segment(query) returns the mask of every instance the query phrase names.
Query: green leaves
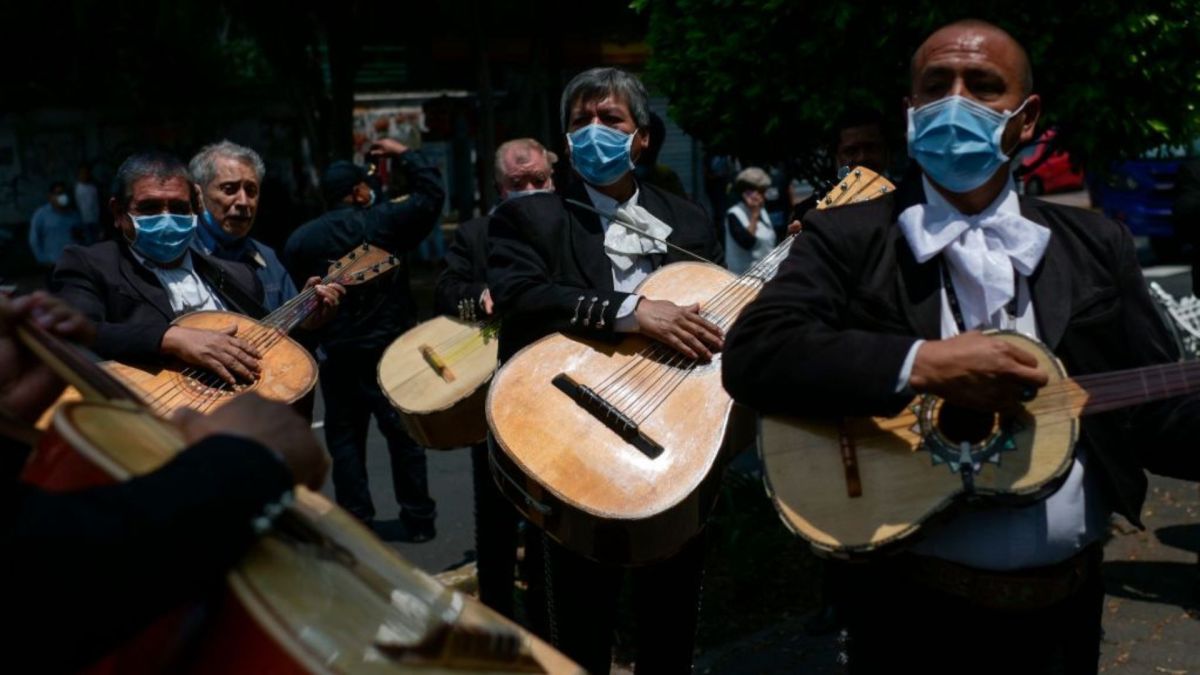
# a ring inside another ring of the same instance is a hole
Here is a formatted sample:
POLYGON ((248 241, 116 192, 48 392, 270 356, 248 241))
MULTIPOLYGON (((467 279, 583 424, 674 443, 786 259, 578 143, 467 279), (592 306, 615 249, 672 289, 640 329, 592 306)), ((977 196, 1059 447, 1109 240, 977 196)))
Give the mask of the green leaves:
MULTIPOLYGON (((888 117, 897 147, 902 145, 903 99, 908 91, 908 64, 914 49, 935 29, 964 15, 961 9, 929 0, 901 3, 826 3, 778 0, 633 0, 630 6, 649 16, 649 40, 653 51, 646 78, 671 98, 673 118, 713 150, 737 154, 753 162, 821 155, 839 116, 852 106, 874 106, 888 117)), ((1200 92, 1200 0, 1112 1, 1084 0, 1069 7, 1036 0, 976 2, 971 10, 1011 32, 1028 50, 1033 65, 1035 89, 1043 97, 1043 123, 1059 125, 1061 142, 1080 160, 1095 168, 1163 144, 1189 144, 1200 132, 1196 110, 1200 92)))

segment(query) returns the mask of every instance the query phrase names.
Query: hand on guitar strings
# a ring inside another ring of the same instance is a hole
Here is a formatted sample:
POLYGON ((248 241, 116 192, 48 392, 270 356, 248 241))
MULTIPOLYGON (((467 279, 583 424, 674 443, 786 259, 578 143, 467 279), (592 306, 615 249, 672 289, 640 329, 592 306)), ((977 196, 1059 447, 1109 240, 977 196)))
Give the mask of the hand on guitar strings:
POLYGON ((1022 401, 1030 400, 1030 392, 1047 385, 1048 375, 1038 367, 1038 361, 1033 355, 1012 344, 973 331, 947 339, 926 341, 918 348, 909 382, 913 390, 919 393, 931 393, 959 406, 987 412, 1005 412, 1017 409, 1022 401))
POLYGON ((66 384, 41 360, 19 342, 16 332, 17 325, 25 321, 31 321, 50 333, 84 345, 90 344, 96 336, 95 327, 88 319, 64 302, 42 291, 12 299, 0 295, 0 410, 22 422, 32 423, 56 400, 66 384))
POLYGON ((171 326, 162 337, 161 350, 164 354, 173 356, 189 364, 209 370, 220 377, 231 385, 257 380, 261 369, 260 362, 262 356, 258 349, 245 340, 236 337, 237 325, 232 325, 219 331, 171 326))
POLYGON ((309 423, 287 405, 266 399, 253 391, 234 398, 207 415, 188 408, 178 410, 171 418, 182 431, 189 446, 209 436, 225 434, 243 437, 256 442, 275 452, 288 467, 297 483, 315 490, 320 489, 329 471, 331 460, 315 437, 309 423))
POLYGON ((709 362, 714 354, 723 348, 723 336, 720 328, 702 317, 699 304, 684 307, 668 301, 643 298, 638 302, 634 312, 638 332, 668 345, 688 358, 709 362))
POLYGON ((322 278, 314 276, 307 280, 303 290, 313 289, 318 299, 319 303, 314 312, 301 323, 300 327, 306 330, 314 330, 324 325, 336 315, 337 308, 341 298, 345 293, 345 287, 336 283, 324 285, 319 283, 322 278))

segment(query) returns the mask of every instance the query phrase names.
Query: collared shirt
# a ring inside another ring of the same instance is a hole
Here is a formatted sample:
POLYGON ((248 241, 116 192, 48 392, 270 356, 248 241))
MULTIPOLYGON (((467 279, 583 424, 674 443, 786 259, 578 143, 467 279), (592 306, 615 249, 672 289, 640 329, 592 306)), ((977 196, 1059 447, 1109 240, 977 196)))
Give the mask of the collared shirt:
MULTIPOLYGON (((654 261, 651 256, 640 256, 628 270, 622 271, 612 265, 613 283, 614 290, 632 294, 621 304, 615 316, 614 330, 621 332, 632 332, 637 328, 633 313, 641 296, 632 293, 637 287, 655 268, 654 261)), ((620 206, 631 203, 636 204, 641 189, 636 188, 632 196, 624 202, 620 202, 596 190, 590 185, 583 183, 592 205, 602 213, 615 213, 620 206)), ((604 232, 613 226, 610 218, 597 214, 604 232)))
MULTIPOLYGON (((1110 510, 1104 502, 1099 472, 1086 470, 1092 460, 1085 447, 1079 444, 1071 468, 1063 484, 1050 496, 1033 504, 1016 507, 997 506, 960 512, 942 523, 928 527, 923 538, 910 549, 914 552, 945 559, 981 569, 1006 570, 1045 566, 1064 560, 1102 537, 1107 528, 1110 510)), ((1035 338, 1038 334, 1032 298, 1026 278, 1017 273, 1017 305, 1015 315, 997 319, 1002 324, 988 327, 1015 330, 1035 338)), ((945 287, 941 291, 941 338, 946 339, 960 333, 950 305, 945 287)), ((1007 190, 997 197, 998 208, 1020 214, 1019 202, 1010 182, 1007 190)), ((901 371, 898 390, 906 388, 917 350, 924 341, 917 341, 910 350, 901 371)), ((937 191, 926 184, 925 193, 929 204, 952 208, 937 191)))
POLYGON ((138 262, 155 274, 166 291, 173 311, 177 316, 198 310, 222 310, 227 309, 219 297, 194 270, 191 252, 187 251, 178 266, 171 268, 163 267, 139 254, 136 250, 130 247, 130 251, 138 262))

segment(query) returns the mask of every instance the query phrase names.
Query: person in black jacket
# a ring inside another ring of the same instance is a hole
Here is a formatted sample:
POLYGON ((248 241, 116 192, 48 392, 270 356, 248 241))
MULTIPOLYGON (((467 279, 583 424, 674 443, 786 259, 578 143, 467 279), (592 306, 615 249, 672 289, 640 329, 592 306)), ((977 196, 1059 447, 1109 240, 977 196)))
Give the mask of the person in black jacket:
MULTIPOLYGON (((369 489, 365 464, 367 429, 373 413, 388 444, 394 489, 408 541, 426 541, 435 536, 436 503, 429 495, 424 451, 405 433, 401 420, 379 387, 376 370, 383 352, 393 339, 415 324, 415 309, 410 295, 407 269, 402 267, 386 276, 357 288, 342 305, 337 316, 317 334, 326 357, 319 370, 325 409, 325 438, 333 460, 333 481, 338 504, 366 523, 376 516, 369 489)), ((325 271, 331 259, 337 259, 365 242, 400 256, 417 246, 436 224, 445 195, 438 170, 420 154, 389 138, 372 146, 371 153, 392 155, 407 177, 411 194, 377 204, 363 168, 344 161, 332 163, 322 178, 322 190, 331 210, 300 227, 288 238, 283 251, 284 264, 296 281, 325 271)))
MULTIPOLYGON (((102 358, 157 367, 170 357, 210 370, 231 383, 256 379, 261 355, 256 347, 236 335, 234 326, 223 332, 173 326, 170 321, 191 311, 221 309, 262 318, 262 286, 250 266, 211 257, 190 248, 195 235, 197 198, 185 166, 175 158, 158 152, 130 155, 117 170, 110 208, 120 236, 88 247, 68 247, 52 274, 51 290, 78 309, 98 326, 95 350, 102 358)), ((318 286, 317 292, 323 303, 312 321, 326 321, 341 295, 340 285, 318 286)))
MULTIPOLYGON (((697 205, 636 180, 631 168, 648 143, 649 114, 645 87, 633 76, 614 68, 595 68, 576 76, 563 91, 561 107, 573 169, 581 178, 562 195, 538 194, 500 204, 489 223, 488 283, 503 321, 499 349, 502 362, 530 343, 555 331, 615 342, 628 332, 638 332, 694 358, 708 359, 723 346, 720 329, 700 316, 698 305, 684 307, 667 300, 644 297, 634 292, 640 281, 662 265, 691 258, 687 252, 721 266, 724 256, 707 216, 697 205), (618 211, 673 247, 632 233, 609 220, 618 211)), ((609 672, 616 605, 625 568, 596 562, 547 538, 545 548, 552 641, 566 654, 594 674, 609 672)), ((638 670, 660 673, 690 672, 702 574, 703 536, 697 537, 672 558, 633 569, 638 670)))
MULTIPOLYGON (((500 493, 491 475, 487 445, 485 441, 471 447, 475 502, 475 532, 480 601, 514 619, 514 583, 519 515, 500 493)), ((460 224, 445 258, 446 268, 438 277, 435 288, 436 309, 439 313, 473 321, 485 321, 493 317, 494 306, 487 284, 487 227, 489 216, 481 216, 460 224)), ((555 156, 533 138, 520 138, 503 142, 496 150, 497 191, 502 202, 539 193, 552 193, 554 189, 552 173, 555 156)), ((525 567, 532 571, 528 578, 526 613, 531 628, 539 632, 544 628, 544 590, 540 542, 530 535, 525 546, 525 567)))
MULTIPOLYGON (((5 607, 13 619, 0 634, 0 649, 15 672, 73 672, 88 665, 175 606, 218 589, 228 569, 258 537, 252 523, 269 512, 299 483, 319 489, 330 463, 305 421, 285 406, 247 393, 205 417, 189 411, 176 417, 190 447, 160 469, 127 482, 72 492, 48 492, 19 481, 18 475, 29 446, 0 434, 3 477, 0 481, 0 578, 5 579, 5 607)), ((63 390, 63 382, 16 339, 15 327, 28 321, 64 338, 88 342, 97 334, 94 326, 66 304, 41 292, 11 300, 0 296, 0 416, 6 419, 4 430, 30 426, 63 390)))
MULTIPOLYGON (((1034 336, 1052 350, 1074 377, 1168 362, 1178 358, 1148 294, 1127 229, 1095 213, 1017 196, 1007 162, 1013 148, 1034 138, 1040 109, 1027 56, 1012 36, 989 24, 967 20, 937 30, 914 56, 908 148, 924 174, 895 193, 866 203, 808 213, 800 236, 780 271, 731 328, 723 365, 723 381, 734 398, 766 414, 805 416, 893 416, 920 394, 933 394, 967 410, 1006 411, 1031 398, 1048 379, 1030 354, 979 332, 1000 327, 1034 336)), ((1193 395, 1085 417, 1066 478, 1049 494, 1024 506, 992 504, 956 512, 922 529, 922 537, 897 556, 875 559, 848 584, 849 672, 1097 672, 1104 588, 1100 572, 1103 542, 1113 510, 1137 525, 1147 486, 1143 468, 1192 479, 1200 478, 1194 443, 1200 428, 1200 399, 1193 395)))

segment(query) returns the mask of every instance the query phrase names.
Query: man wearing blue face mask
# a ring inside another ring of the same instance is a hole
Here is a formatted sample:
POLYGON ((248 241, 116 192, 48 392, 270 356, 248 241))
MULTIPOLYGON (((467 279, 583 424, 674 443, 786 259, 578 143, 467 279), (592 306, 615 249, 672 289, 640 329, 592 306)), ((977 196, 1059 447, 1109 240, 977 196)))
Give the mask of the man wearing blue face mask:
MULTIPOLYGON (((236 335, 233 325, 226 331, 197 330, 169 324, 178 315, 202 309, 225 309, 261 318, 262 287, 249 267, 212 258, 190 248, 196 231, 195 194, 187 168, 175 157, 158 152, 132 155, 117 170, 110 206, 118 236, 88 247, 68 247, 53 272, 51 289, 97 324, 96 352, 102 357, 135 364, 160 365, 164 358, 174 358, 210 370, 232 383, 256 379, 261 356, 256 348, 236 335)), ((336 303, 336 297, 329 299, 322 295, 323 301, 336 303)))
MULTIPOLYGON (((638 79, 616 68, 596 68, 577 75, 566 87, 561 98, 561 112, 571 164, 578 179, 560 195, 534 195, 500 204, 488 225, 488 281, 498 312, 505 318, 498 351, 502 361, 543 336, 558 331, 597 340, 619 341, 625 333, 638 332, 692 358, 708 359, 722 348, 722 331, 700 315, 698 304, 686 307, 636 294, 638 284, 661 265, 700 257, 721 266, 725 258, 707 216, 697 205, 637 180, 632 169, 649 144, 650 115, 645 88, 638 79), (628 230, 611 221, 618 214, 637 223, 653 239, 628 230)), ((616 606, 627 568, 596 562, 544 536, 550 614, 553 644, 593 674, 609 672, 616 606)), ((638 671, 653 673, 685 673, 691 670, 704 546, 701 534, 670 558, 632 569, 638 671)))
MULTIPOLYGON (((1003 30, 978 20, 944 26, 925 41, 913 57, 907 145, 923 175, 895 193, 867 203, 807 214, 801 236, 777 277, 744 312, 730 333, 722 377, 734 398, 767 414, 892 417, 920 394, 937 394, 949 404, 986 413, 1012 410, 1048 382, 1031 355, 980 333, 986 329, 1010 329, 1035 337, 1051 349, 1074 377, 1169 362, 1178 358, 1149 297, 1130 235, 1121 225, 1090 212, 1017 196, 1008 163, 1018 145, 1033 140, 1041 105, 1024 48, 1003 30)), ((1101 575, 1102 544, 1113 510, 1137 525, 1147 486, 1143 468, 1195 480, 1200 474, 1193 445, 1200 428, 1200 398, 1193 395, 1083 419, 1073 459, 1060 483, 1023 505, 982 504, 976 509, 951 510, 902 553, 859 567, 846 581, 849 672, 1095 673, 1098 667, 1104 587, 1101 575)))

